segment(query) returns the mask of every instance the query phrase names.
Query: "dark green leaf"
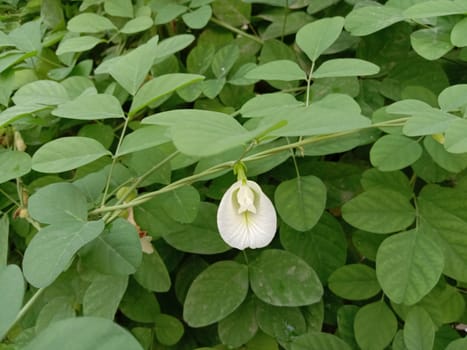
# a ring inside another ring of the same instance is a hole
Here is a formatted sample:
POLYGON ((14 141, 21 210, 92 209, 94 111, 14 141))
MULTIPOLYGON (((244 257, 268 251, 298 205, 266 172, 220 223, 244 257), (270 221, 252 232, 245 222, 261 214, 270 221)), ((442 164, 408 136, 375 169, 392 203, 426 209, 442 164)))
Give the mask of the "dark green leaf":
POLYGON ((312 304, 317 302, 321 299, 323 292, 323 288, 319 279, 313 269, 300 258, 286 251, 269 249, 262 252, 260 256, 249 265, 250 283, 252 289, 258 298, 267 303, 278 306, 299 306, 312 304))
POLYGON ((29 283, 38 288, 42 288, 51 284, 58 276, 63 271, 67 268, 75 253, 84 245, 97 237, 103 231, 104 227, 103 221, 81 222, 74 222, 50 225, 40 230, 34 237, 27 248, 24 255, 23 266, 24 274, 29 283))
POLYGON ((248 268, 244 265, 239 264, 233 261, 221 261, 211 265, 196 278, 189 289, 185 300, 183 313, 185 321, 192 327, 202 327, 216 322, 223 319, 237 309, 246 297, 248 290, 248 268))

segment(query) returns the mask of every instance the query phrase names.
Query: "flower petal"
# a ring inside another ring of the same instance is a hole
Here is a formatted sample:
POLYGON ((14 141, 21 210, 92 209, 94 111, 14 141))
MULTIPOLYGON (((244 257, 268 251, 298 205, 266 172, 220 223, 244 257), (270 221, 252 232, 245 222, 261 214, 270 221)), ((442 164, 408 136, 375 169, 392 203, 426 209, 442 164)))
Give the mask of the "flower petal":
POLYGON ((221 236, 226 243, 231 246, 238 249, 253 248, 260 248, 269 244, 274 237, 276 231, 277 221, 276 213, 273 205, 269 198, 263 193, 259 185, 252 181, 245 182, 255 194, 256 214, 248 211, 238 214, 238 204, 235 196, 236 192, 242 185, 242 181, 236 181, 226 192, 221 200, 217 215, 218 228, 221 236))

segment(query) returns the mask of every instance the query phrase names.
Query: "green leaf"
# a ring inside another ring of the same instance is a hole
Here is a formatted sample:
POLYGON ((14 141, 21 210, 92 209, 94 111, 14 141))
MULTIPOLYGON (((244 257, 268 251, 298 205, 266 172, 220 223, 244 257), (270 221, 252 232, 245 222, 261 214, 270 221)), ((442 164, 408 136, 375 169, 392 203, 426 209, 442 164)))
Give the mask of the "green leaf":
POLYGON ((213 12, 218 19, 235 27, 240 27, 250 22, 251 10, 251 5, 246 3, 241 0, 217 0, 212 3, 213 12))
POLYGON ((95 95, 82 95, 71 101, 59 105, 56 109, 52 111, 52 114, 59 117, 71 119, 88 120, 94 120, 114 118, 124 118, 124 113, 117 98, 111 95, 105 94, 97 94, 95 95))
POLYGON ((47 302, 45 306, 41 309, 37 317, 37 320, 34 329, 36 334, 38 334, 55 322, 65 319, 74 318, 76 314, 69 297, 60 296, 52 299, 47 302))
POLYGON ((444 258, 442 250, 437 244, 421 227, 410 231, 391 236, 383 241, 378 250, 376 260, 376 270, 378 279, 386 295, 394 302, 399 304, 402 303, 409 305, 415 304, 428 294, 438 281, 443 270, 444 264, 444 258))
POLYGON ((258 80, 274 80, 287 81, 306 80, 306 75, 304 71, 299 67, 297 63, 289 60, 276 60, 264 64, 250 70, 246 73, 245 78, 249 79, 258 80))
POLYGON ((191 34, 179 34, 181 35, 176 35, 166 39, 160 42, 157 47, 156 56, 156 60, 161 60, 185 48, 191 44, 195 40, 195 36, 191 34))
POLYGON ((277 210, 282 220, 290 226, 299 231, 305 231, 310 229, 317 223, 325 208, 326 200, 326 187, 320 179, 314 176, 305 176, 282 182, 275 191, 274 200, 277 210))
POLYGON ((303 103, 296 100, 296 98, 292 95, 280 92, 276 93, 270 93, 266 94, 258 95, 253 98, 249 100, 241 107, 240 112, 244 118, 253 118, 269 116, 270 115, 280 113, 284 110, 285 112, 289 110, 294 107, 303 106, 303 103))
POLYGON ((38 80, 21 86, 12 97, 13 102, 18 105, 30 105, 34 104, 43 105, 56 105, 67 102, 69 100, 68 93, 62 84, 49 80, 38 80))
MULTIPOLYGON (((3 247, 8 247, 9 245, 8 240, 9 242, 9 222, 8 215, 3 213, 1 217, 0 215, 0 246, 3 247)), ((0 250, 0 269, 6 266, 8 261, 8 249, 4 249, 0 250)), ((0 335, 0 339, 2 338, 0 335)))
POLYGON ((133 17, 133 8, 132 1, 130 0, 104 0, 104 9, 106 13, 112 16, 122 17, 126 17, 129 18, 133 17))
POLYGON ((156 250, 150 254, 143 254, 142 261, 134 275, 135 280, 142 286, 148 290, 158 292, 166 292, 170 289, 171 285, 171 280, 168 272, 164 262, 156 250))
POLYGON ((349 58, 340 58, 324 61, 312 74, 312 78, 316 79, 321 78, 338 77, 361 76, 372 75, 378 73, 380 69, 378 66, 370 62, 359 59, 349 58))
POLYGON ((311 230, 302 232, 293 229, 286 225, 281 225, 280 230, 280 240, 283 247, 287 250, 305 260, 308 264, 314 268, 323 283, 327 281, 332 272, 345 264, 347 253, 347 248, 346 239, 342 228, 338 221, 325 211, 319 221, 311 230))
POLYGON ((200 204, 200 194, 194 187, 187 185, 165 193, 162 193, 157 200, 160 200, 163 208, 170 217, 180 223, 190 223, 194 221, 198 215, 200 204))
POLYGON ((222 240, 218 232, 216 218, 217 207, 213 203, 202 202, 196 218, 192 223, 180 225, 172 229, 172 231, 164 235, 164 240, 172 246, 182 251, 198 254, 215 254, 227 251, 231 248, 222 240))
POLYGON ((111 153, 103 147, 101 143, 93 139, 84 137, 71 136, 56 139, 45 144, 36 151, 32 158, 32 169, 39 172, 48 173, 55 173, 62 172, 74 169, 92 162, 111 153))
POLYGON ((444 148, 450 153, 458 154, 467 153, 467 139, 466 135, 467 127, 467 123, 465 119, 459 119, 452 122, 446 131, 445 136, 444 148))
POLYGON ((457 85, 452 85, 446 88, 439 94, 438 99, 438 103, 440 107, 443 111, 455 111, 467 105, 467 84, 455 84, 457 85))
POLYGON ((124 26, 120 29, 120 32, 124 34, 130 35, 142 32, 147 30, 151 28, 154 24, 153 20, 148 16, 139 16, 126 22, 124 26))
POLYGON ((305 333, 307 328, 305 319, 299 307, 279 307, 260 302, 257 302, 256 319, 261 330, 281 342, 290 342, 293 337, 305 333))
POLYGON ((165 24, 170 22, 174 20, 181 15, 186 12, 188 8, 185 6, 180 5, 176 3, 167 3, 163 5, 160 5, 160 7, 157 12, 155 23, 157 25, 165 24))
POLYGON ((467 338, 461 338, 463 339, 458 339, 452 342, 447 346, 445 350, 464 350, 467 345, 467 338))
POLYGON ((49 327, 40 333, 29 343, 24 348, 24 350, 46 350, 63 348, 64 339, 71 344, 75 344, 76 350, 115 350, 116 343, 120 349, 133 350, 141 350, 143 349, 136 339, 125 329, 110 320, 93 317, 78 317, 55 322, 49 327))
POLYGON ((129 116, 131 117, 150 104, 170 94, 179 88, 195 82, 200 81, 205 78, 201 75, 178 73, 174 73, 172 74, 168 74, 157 77, 149 81, 142 86, 136 94, 131 105, 129 116))
POLYGON ((398 135, 385 135, 377 140, 370 150, 370 160, 373 165, 381 171, 393 171, 402 169, 412 164, 421 157, 423 149, 418 142, 407 137, 398 135))
POLYGON ((435 60, 440 58, 450 51, 454 46, 450 40, 449 32, 439 27, 434 27, 427 29, 421 29, 413 32, 410 37, 411 43, 414 51, 424 58, 428 60, 435 60))
POLYGON ((388 189, 396 191, 400 193, 409 199, 413 197, 413 190, 408 178, 402 171, 387 172, 383 172, 373 168, 367 170, 363 173, 360 181, 363 188, 367 191, 373 189, 388 189))
POLYGON ((181 109, 161 113, 145 118, 142 123, 161 125, 170 127, 172 139, 176 147, 182 152, 187 155, 198 156, 210 156, 238 146, 252 139, 254 136, 245 129, 232 117, 226 114, 217 112, 198 110, 181 109))
POLYGON ((131 320, 144 323, 153 323, 160 312, 160 308, 154 293, 143 288, 137 283, 130 279, 124 296, 120 304, 119 310, 128 318, 131 320))
POLYGON ((51 284, 58 276, 63 271, 67 268, 75 253, 83 246, 97 237, 104 230, 104 222, 101 220, 90 222, 69 222, 62 224, 54 224, 41 229, 34 237, 31 241, 25 252, 23 263, 24 274, 29 283, 38 288, 42 288, 51 284))
POLYGON ((378 6, 367 6, 356 8, 347 15, 345 21, 345 29, 355 36, 364 36, 378 31, 400 21, 405 20, 405 17, 401 9, 394 7, 376 5, 378 6))
POLYGON ((296 40, 297 44, 305 53, 311 61, 316 61, 318 57, 336 41, 341 33, 344 25, 344 17, 329 17, 316 20, 302 27, 296 34, 296 40))
POLYGON ((249 268, 250 285, 253 291, 258 298, 267 303, 277 306, 300 306, 312 304, 318 302, 321 298, 323 294, 323 288, 320 281, 313 269, 300 258, 286 251, 269 249, 262 252, 257 259, 250 263, 249 268))
POLYGON ((281 111, 281 115, 269 117, 266 121, 271 122, 287 121, 287 125, 271 132, 270 136, 309 136, 336 133, 344 131, 356 131, 362 128, 366 128, 371 125, 371 121, 367 118, 361 115, 361 111, 359 106, 352 98, 347 95, 341 94, 329 94, 324 98, 312 104, 308 107, 295 107, 288 110, 281 111))
POLYGON ((2 311, 0 318, 0 340, 2 340, 14 323, 23 303, 23 298, 25 289, 25 285, 22 273, 19 267, 15 265, 8 265, 6 266, 0 266, 0 308, 2 311))
POLYGON ((222 47, 217 51, 213 57, 211 68, 216 78, 220 79, 226 77, 229 72, 237 60, 240 56, 240 51, 237 45, 233 44, 222 47))
POLYGON ((206 26, 210 19, 212 15, 212 11, 211 6, 207 5, 202 6, 191 12, 188 12, 182 15, 183 20, 187 26, 193 29, 200 29, 206 26))
POLYGON ((0 151, 0 164, 2 164, 2 170, 0 174, 0 184, 13 179, 18 178, 30 172, 31 168, 31 157, 27 153, 18 151, 10 150, 0 151))
POLYGON ((408 349, 413 350, 417 350, 432 349, 434 344, 435 336, 435 326, 428 313, 421 307, 416 307, 410 310, 405 320, 404 330, 403 331, 404 341, 408 349))
POLYGON ((395 191, 384 189, 371 189, 355 197, 342 206, 342 213, 344 220, 353 226, 369 232, 384 234, 400 231, 412 224, 415 218, 415 210, 409 202, 407 197, 395 191))
POLYGON ((155 125, 151 125, 153 126, 142 127, 129 134, 124 137, 117 156, 121 156, 143 150, 151 148, 169 142, 170 140, 167 134, 167 128, 161 126, 155 125))
POLYGON ((349 264, 351 265, 346 265, 334 271, 329 278, 328 284, 331 291, 340 297, 351 300, 363 300, 368 299, 376 295, 381 289, 376 278, 376 273, 374 269, 364 264, 349 264))
POLYGON ((235 311, 218 323, 218 331, 219 337, 223 344, 234 348, 239 347, 252 339, 258 330, 258 326, 256 318, 256 306, 253 298, 249 298, 242 303, 235 311))
POLYGON ((348 344, 336 336, 332 334, 312 331, 294 338, 291 344, 291 350, 324 350, 322 349, 331 350, 349 350, 351 349, 348 344))
POLYGON ((6 109, 0 113, 0 127, 2 127, 12 123, 21 118, 46 109, 49 107, 41 105, 16 105, 6 109))
POLYGON ((424 1, 424 2, 415 4, 404 11, 404 16, 415 19, 453 15, 458 14, 463 14, 467 12, 467 4, 461 1, 439 0, 434 0, 430 1, 424 1))
POLYGON ((95 278, 92 280, 83 297, 83 316, 92 316, 105 318, 113 320, 118 309, 118 307, 128 285, 128 276, 120 276, 97 274, 95 278))
POLYGON ((341 339, 345 341, 347 344, 351 345, 353 349, 358 348, 355 338, 354 331, 353 327, 356 314, 360 308, 355 305, 342 305, 337 311, 337 333, 341 339))
POLYGON ((455 24, 451 31, 450 36, 450 40, 452 44, 458 47, 463 47, 467 46, 467 41, 465 35, 465 33, 467 29, 467 18, 463 18, 455 24))
POLYGON ((82 52, 90 50, 105 40, 90 36, 81 36, 79 37, 74 37, 62 40, 59 45, 56 52, 57 55, 62 55, 68 53, 73 53, 82 52))
POLYGON ((421 219, 421 228, 430 239, 437 243, 442 250, 444 254, 445 263, 443 273, 450 277, 463 281, 467 281, 467 240, 463 234, 467 228, 467 218, 464 213, 467 209, 465 205, 464 194, 456 190, 433 185, 430 185, 423 188, 418 199, 418 203, 421 219))
POLYGON ((138 90, 146 79, 153 64, 157 49, 158 37, 156 36, 147 43, 142 45, 125 55, 118 57, 115 63, 112 63, 109 69, 109 72, 114 79, 126 90, 132 95, 135 95, 138 90))
POLYGON ((378 301, 364 306, 357 312, 354 323, 354 329, 356 341, 362 350, 383 350, 388 346, 396 333, 397 329, 397 320, 393 313, 384 302, 378 301))
POLYGON ((184 327, 182 323, 176 318, 170 315, 164 314, 157 314, 155 320, 155 334, 157 339, 161 344, 169 346, 176 344, 180 340, 184 333, 184 327))
MULTIPOLYGON (((425 137, 423 143, 426 150, 436 164, 450 172, 457 173, 467 168, 467 153, 463 153, 457 154, 448 152, 445 147, 431 137, 425 137)), ((452 137, 452 133, 450 133, 450 139, 448 145, 451 149, 453 146, 452 142, 454 143, 457 139, 452 137)), ((455 144, 454 150, 456 150, 456 147, 462 147, 463 140, 455 144)), ((461 123, 462 127, 464 127, 464 123, 461 123)), ((456 131, 454 135, 459 135, 456 131)))
POLYGON ((69 222, 86 221, 88 213, 88 209, 85 195, 72 183, 54 183, 41 188, 28 199, 28 210, 31 217, 40 222, 46 224, 63 224, 69 222))
POLYGON ((185 300, 183 314, 185 321, 192 327, 202 327, 214 323, 223 319, 230 314, 241 305, 247 294, 248 290, 248 270, 247 266, 231 261, 221 261, 211 265, 198 276, 191 285, 185 300), (229 288, 224 287, 229 286, 229 288))
POLYGON ((107 31, 117 30, 116 26, 107 18, 93 13, 82 13, 75 16, 68 21, 67 26, 68 31, 72 32, 83 33, 98 33, 102 32, 107 31))
POLYGON ((109 224, 102 234, 96 239, 85 247, 80 253, 81 258, 84 264, 101 273, 115 275, 127 275, 135 273, 141 263, 142 257, 142 251, 138 233, 135 227, 126 220, 119 218, 109 224))

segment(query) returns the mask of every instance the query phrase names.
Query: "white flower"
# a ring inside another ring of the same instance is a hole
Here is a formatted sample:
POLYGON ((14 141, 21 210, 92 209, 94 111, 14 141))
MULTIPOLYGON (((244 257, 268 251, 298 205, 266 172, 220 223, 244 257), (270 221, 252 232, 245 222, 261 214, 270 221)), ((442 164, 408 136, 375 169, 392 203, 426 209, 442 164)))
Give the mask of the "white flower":
POLYGON ((222 238, 226 243, 232 247, 242 250, 246 248, 260 248, 268 245, 274 237, 276 230, 277 222, 276 213, 273 205, 269 198, 264 194, 258 184, 249 180, 239 180, 232 185, 226 192, 222 198, 217 213, 217 222, 219 231, 222 238))

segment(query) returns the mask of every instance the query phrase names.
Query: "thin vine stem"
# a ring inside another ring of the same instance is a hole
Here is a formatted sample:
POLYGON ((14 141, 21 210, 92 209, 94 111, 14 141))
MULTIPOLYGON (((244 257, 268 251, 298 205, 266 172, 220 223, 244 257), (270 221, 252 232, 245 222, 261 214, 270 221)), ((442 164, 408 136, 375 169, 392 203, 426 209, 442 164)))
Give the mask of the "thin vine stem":
POLYGON ((127 129, 130 118, 126 117, 125 116, 125 120, 120 136, 115 153, 113 157, 109 172, 109 174, 107 178, 105 187, 104 192, 101 203, 101 207, 103 207, 104 206, 107 199, 107 196, 109 189, 114 168, 117 160, 122 142, 127 129))
MULTIPOLYGON (((20 321, 29 310, 32 306, 42 294, 45 290, 47 288, 39 288, 28 301, 21 309, 17 315, 14 321, 9 328, 5 333, 6 334, 20 321)), ((0 339, 1 342, 3 340, 1 339, 0 339)))
POLYGON ((235 33, 244 37, 252 40, 262 45, 264 43, 262 39, 258 37, 254 36, 243 31, 224 22, 212 17, 210 21, 218 25, 235 33))
POLYGON ((96 215, 129 208, 142 204, 150 200, 156 196, 195 182, 200 181, 207 176, 227 170, 232 168, 238 161, 242 161, 246 163, 266 158, 285 151, 289 151, 310 144, 329 139, 352 134, 365 129, 392 126, 402 126, 409 118, 400 118, 394 120, 376 123, 364 128, 360 128, 346 131, 338 132, 332 134, 308 137, 298 141, 266 150, 240 159, 228 161, 214 166, 199 173, 183 178, 152 192, 148 192, 126 203, 108 206, 103 206, 90 212, 90 215, 96 215))

